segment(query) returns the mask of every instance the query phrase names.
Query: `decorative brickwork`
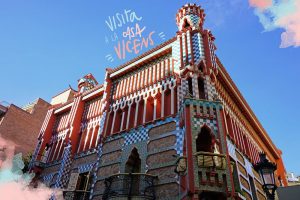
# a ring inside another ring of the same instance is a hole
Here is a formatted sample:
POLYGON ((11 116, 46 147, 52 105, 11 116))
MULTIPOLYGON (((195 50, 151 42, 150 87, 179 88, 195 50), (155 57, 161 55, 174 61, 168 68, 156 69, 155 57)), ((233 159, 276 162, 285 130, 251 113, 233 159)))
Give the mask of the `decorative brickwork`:
POLYGON ((166 147, 175 145, 176 143, 176 136, 173 135, 160 139, 149 142, 148 147, 148 152, 150 152, 157 149, 161 149, 166 147))
POLYGON ((171 122, 160 126, 155 127, 149 130, 149 137, 151 138, 156 137, 164 133, 170 132, 176 130, 176 124, 175 122, 171 122))
POLYGON ((156 166, 161 164, 166 163, 173 161, 174 161, 175 164, 175 160, 172 156, 172 155, 176 155, 176 151, 174 150, 170 150, 163 153, 164 154, 160 153, 154 154, 148 157, 147 162, 148 166, 156 166))
POLYGON ((107 177, 113 174, 115 174, 119 172, 120 170, 120 165, 118 164, 113 164, 111 165, 105 166, 100 169, 102 170, 99 170, 97 174, 99 180, 100 179, 104 179, 102 178, 107 177))

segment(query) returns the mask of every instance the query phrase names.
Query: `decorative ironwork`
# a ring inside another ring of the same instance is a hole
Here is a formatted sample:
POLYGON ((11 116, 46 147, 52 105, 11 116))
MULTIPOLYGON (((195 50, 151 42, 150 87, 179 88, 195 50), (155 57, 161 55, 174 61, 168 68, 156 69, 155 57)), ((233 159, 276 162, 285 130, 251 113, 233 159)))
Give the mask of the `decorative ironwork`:
POLYGON ((63 195, 65 200, 88 200, 90 195, 90 191, 78 190, 74 191, 63 191, 63 195))
POLYGON ((140 173, 121 173, 109 177, 105 179, 105 189, 103 197, 103 200, 106 200, 115 198, 128 197, 128 199, 139 198, 145 199, 154 200, 156 199, 155 192, 155 181, 158 177, 152 175, 140 173))
POLYGON ((223 154, 218 154, 207 152, 198 152, 194 155, 196 155, 198 164, 198 167, 206 168, 210 167, 218 169, 226 169, 226 156, 223 154))
POLYGON ((37 160, 33 162, 33 165, 39 168, 45 168, 47 164, 46 163, 42 161, 37 160))

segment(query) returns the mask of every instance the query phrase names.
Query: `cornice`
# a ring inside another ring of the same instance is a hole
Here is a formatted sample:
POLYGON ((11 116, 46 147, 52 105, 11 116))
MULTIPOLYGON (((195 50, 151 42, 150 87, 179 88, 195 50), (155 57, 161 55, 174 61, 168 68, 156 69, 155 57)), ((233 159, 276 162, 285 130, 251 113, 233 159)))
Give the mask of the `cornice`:
POLYGON ((120 70, 135 62, 136 62, 160 49, 170 44, 176 40, 177 38, 178 37, 174 37, 165 42, 155 47, 144 53, 139 56, 138 56, 119 66, 110 70, 109 71, 110 75, 111 74, 120 70))
POLYGON ((231 98, 239 107, 239 108, 244 115, 252 126, 257 132, 256 132, 260 137, 268 149, 272 152, 273 156, 277 159, 281 157, 280 156, 276 147, 267 133, 248 104, 243 96, 240 92, 228 73, 225 68, 222 64, 218 57, 217 61, 219 68, 219 72, 221 73, 218 73, 217 78, 220 82, 224 83, 228 89, 227 93, 228 92, 231 97, 231 98))

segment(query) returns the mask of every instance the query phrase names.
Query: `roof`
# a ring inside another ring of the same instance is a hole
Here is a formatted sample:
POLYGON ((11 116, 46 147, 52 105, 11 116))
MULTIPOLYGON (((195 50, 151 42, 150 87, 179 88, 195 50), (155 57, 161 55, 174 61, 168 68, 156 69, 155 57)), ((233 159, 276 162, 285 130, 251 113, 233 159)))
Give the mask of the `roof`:
POLYGON ((61 92, 60 92, 52 97, 53 98, 54 98, 67 91, 70 90, 74 92, 78 92, 69 85, 68 88, 67 88, 61 92))

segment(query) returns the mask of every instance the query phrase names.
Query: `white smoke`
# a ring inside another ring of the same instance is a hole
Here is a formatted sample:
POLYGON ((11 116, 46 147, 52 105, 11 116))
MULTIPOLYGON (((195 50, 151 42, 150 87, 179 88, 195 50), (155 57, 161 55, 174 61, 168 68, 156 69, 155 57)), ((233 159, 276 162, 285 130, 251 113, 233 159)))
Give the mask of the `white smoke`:
POLYGON ((48 200, 53 193, 57 198, 55 199, 62 199, 62 195, 61 192, 53 190, 40 183, 35 187, 31 186, 30 183, 34 176, 34 174, 25 173, 21 172, 24 167, 24 163, 22 159, 22 154, 14 155, 14 151, 15 147, 14 143, 6 140, 0 137, 0 188, 1 200, 48 200))

